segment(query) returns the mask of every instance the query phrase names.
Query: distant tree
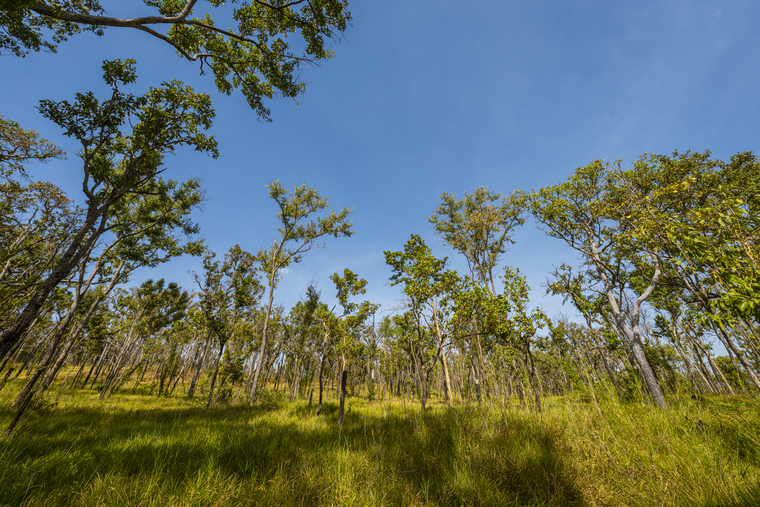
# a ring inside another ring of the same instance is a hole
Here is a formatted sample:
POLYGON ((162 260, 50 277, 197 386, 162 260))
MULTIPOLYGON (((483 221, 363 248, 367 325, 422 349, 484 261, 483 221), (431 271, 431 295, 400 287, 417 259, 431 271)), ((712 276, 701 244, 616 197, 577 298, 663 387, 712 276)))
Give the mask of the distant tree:
POLYGON ((288 316, 289 325, 291 329, 292 337, 288 342, 287 351, 292 379, 289 399, 294 400, 300 393, 302 380, 305 376, 310 378, 314 367, 314 360, 317 353, 316 349, 318 344, 317 339, 321 329, 320 315, 322 311, 327 311, 327 306, 320 299, 320 293, 315 284, 311 283, 307 286, 306 295, 292 307, 288 316))
POLYGON ((243 317, 254 309, 260 298, 263 290, 258 277, 254 256, 235 245, 224 257, 223 262, 215 261, 215 253, 209 250, 203 259, 204 272, 200 274, 194 273, 194 277, 200 291, 200 307, 207 327, 218 339, 219 350, 215 363, 206 408, 211 407, 213 392, 221 361, 226 345, 243 317))
POLYGON ((114 311, 120 316, 118 349, 111 372, 105 381, 100 394, 101 399, 111 394, 136 371, 145 362, 149 360, 145 352, 150 349, 151 341, 156 342, 161 334, 172 327, 176 322, 184 318, 190 299, 190 294, 174 282, 167 284, 163 278, 156 281, 148 280, 128 291, 120 290, 114 302, 114 311))
MULTIPOLYGON (((512 196, 505 197, 484 187, 478 187, 473 194, 464 193, 462 199, 447 193, 442 194, 440 203, 433 214, 428 219, 434 226, 437 233, 442 236, 447 245, 465 257, 469 268, 471 279, 485 291, 471 290, 469 296, 487 298, 498 293, 495 282, 494 271, 501 257, 506 251, 508 246, 514 242, 511 238, 514 229, 525 222, 521 210, 512 196)), ((480 396, 485 366, 482 340, 485 335, 477 329, 478 319, 472 319, 469 324, 475 327, 474 332, 467 333, 478 362, 475 368, 477 395, 480 396)))
POLYGON ((347 368, 348 364, 347 356, 353 355, 350 352, 358 346, 357 335, 368 317, 376 312, 379 306, 366 301, 359 304, 349 301, 350 297, 366 293, 367 280, 360 278, 349 269, 345 269, 342 277, 335 273, 330 277, 337 289, 337 298, 344 314, 336 319, 342 321, 342 326, 337 327, 340 332, 337 345, 337 351, 341 357, 341 370, 340 397, 338 421, 338 425, 342 427, 346 392, 346 384, 348 372, 347 368))

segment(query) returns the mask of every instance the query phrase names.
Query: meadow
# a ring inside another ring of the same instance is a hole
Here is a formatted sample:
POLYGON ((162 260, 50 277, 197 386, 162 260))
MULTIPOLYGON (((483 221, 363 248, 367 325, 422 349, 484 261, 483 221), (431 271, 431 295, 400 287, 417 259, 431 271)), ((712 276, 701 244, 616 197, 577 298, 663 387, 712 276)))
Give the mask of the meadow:
MULTIPOLYGON (((601 506, 747 506, 760 505, 760 402, 746 398, 669 398, 670 408, 661 412, 643 400, 624 403, 599 394, 597 403, 579 396, 544 398, 544 412, 538 413, 511 401, 456 402, 452 408, 434 398, 423 416, 414 400, 365 400, 349 397, 343 428, 337 427, 337 401, 328 397, 324 413, 317 418, 306 400, 288 402, 278 393, 269 393, 253 407, 234 402, 205 410, 203 400, 121 393, 100 402, 95 390, 51 391, 39 399, 11 436, 0 436, 0 505, 146 506, 331 505, 362 506, 396 505, 601 506)), ((15 413, 8 407, 19 387, 10 383, 0 393, 0 424, 6 427, 15 413)))

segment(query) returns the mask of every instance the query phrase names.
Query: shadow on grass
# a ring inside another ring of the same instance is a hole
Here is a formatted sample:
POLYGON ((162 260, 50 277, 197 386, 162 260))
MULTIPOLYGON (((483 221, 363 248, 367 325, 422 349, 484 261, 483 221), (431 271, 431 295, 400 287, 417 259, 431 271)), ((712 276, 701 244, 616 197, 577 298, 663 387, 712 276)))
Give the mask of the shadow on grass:
MULTIPOLYGON (((228 504, 244 503, 289 505, 354 504, 406 505, 413 503, 432 505, 586 505, 575 480, 568 448, 561 431, 509 414, 499 422, 470 408, 438 409, 423 415, 397 407, 388 411, 349 408, 343 428, 337 428, 337 404, 325 403, 320 418, 313 416, 316 407, 300 403, 275 408, 271 406, 204 408, 180 408, 123 410, 107 407, 59 409, 30 415, 11 437, 0 439, 0 502, 18 506, 26 497, 38 503, 85 503, 82 494, 107 478, 111 488, 141 488, 143 483, 157 483, 155 496, 173 498, 176 503, 184 503, 191 485, 203 480, 238 485, 228 504)), ((13 412, 3 409, 0 418, 8 420, 13 412)))

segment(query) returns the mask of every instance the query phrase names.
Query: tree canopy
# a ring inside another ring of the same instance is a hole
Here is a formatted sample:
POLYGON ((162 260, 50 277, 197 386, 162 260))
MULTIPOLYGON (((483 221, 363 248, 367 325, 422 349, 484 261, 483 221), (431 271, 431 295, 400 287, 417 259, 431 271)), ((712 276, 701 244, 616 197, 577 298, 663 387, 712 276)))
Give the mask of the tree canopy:
MULTIPOLYGON (((57 46, 76 34, 87 31, 103 36, 110 29, 125 28, 140 31, 151 36, 172 48, 181 57, 191 62, 199 62, 202 75, 208 68, 213 75, 218 92, 229 94, 238 88, 259 117, 269 120, 270 116, 264 100, 277 96, 296 97, 304 91, 306 84, 300 80, 300 70, 303 64, 315 64, 332 58, 333 52, 325 46, 329 40, 341 38, 352 19, 345 0, 255 0, 228 7, 223 1, 143 0, 146 15, 129 18, 108 15, 99 0, 66 0, 60 1, 4 0, 0 3, 0 50, 4 49, 17 56, 23 56, 32 51, 56 51, 57 46), (301 36, 300 44, 287 40, 290 35, 301 36), (217 15, 223 21, 215 23, 212 15, 217 15), (232 25, 224 29, 220 23, 232 25), (293 47, 302 48, 301 55, 293 47)), ((118 7, 128 8, 121 1, 118 7)))

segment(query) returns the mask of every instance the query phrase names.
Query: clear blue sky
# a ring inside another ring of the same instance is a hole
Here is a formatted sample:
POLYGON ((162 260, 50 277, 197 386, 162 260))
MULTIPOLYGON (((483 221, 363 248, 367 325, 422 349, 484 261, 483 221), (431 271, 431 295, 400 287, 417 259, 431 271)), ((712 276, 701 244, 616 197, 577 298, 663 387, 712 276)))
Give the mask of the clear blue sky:
MULTIPOLYGON (((101 39, 86 33, 60 46, 59 54, 33 54, 23 59, 0 56, 1 113, 68 149, 69 161, 33 166, 33 174, 56 181, 78 198, 81 169, 73 146, 53 124, 40 117, 34 109, 40 99, 71 99, 76 91, 104 91, 99 63, 104 59, 136 57, 139 77, 135 93, 174 77, 211 93, 217 113, 214 130, 223 156, 215 161, 190 151, 168 160, 170 178, 202 177, 208 195, 203 211, 195 215, 211 248, 220 254, 236 243, 250 251, 269 246, 276 233, 275 207, 263 186, 276 178, 289 187, 305 182, 329 197, 332 207, 353 207, 356 236, 330 241, 290 269, 275 297, 289 307, 304 293, 307 282, 315 280, 328 302, 334 291, 328 275, 347 267, 370 281, 368 297, 388 310, 397 304, 400 290, 386 286, 390 271, 384 263, 383 250, 400 250, 411 233, 420 234, 439 256, 450 256, 454 268, 465 266, 435 235, 425 217, 432 213, 444 191, 460 195, 483 185, 502 193, 559 183, 577 167, 596 159, 633 161, 644 152, 709 151, 724 159, 739 151, 757 150, 760 121, 760 1, 541 1, 525 2, 486 0, 477 3, 445 0, 362 2, 355 0, 349 6, 355 20, 342 42, 334 46, 335 59, 302 74, 311 83, 299 104, 285 99, 270 103, 274 123, 259 122, 238 93, 230 97, 216 94, 210 75, 200 76, 198 66, 178 58, 167 45, 141 32, 111 28, 101 39)), ((559 309, 559 301, 542 295, 542 285, 553 266, 574 259, 573 253, 527 224, 514 235, 516 242, 502 262, 521 268, 534 290, 534 302, 552 314, 559 309)), ((199 258, 182 258, 156 270, 138 272, 134 282, 162 276, 191 288, 190 269, 200 269, 199 258)), ((142 2, 103 2, 110 15, 125 17, 152 13, 142 2)))

